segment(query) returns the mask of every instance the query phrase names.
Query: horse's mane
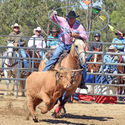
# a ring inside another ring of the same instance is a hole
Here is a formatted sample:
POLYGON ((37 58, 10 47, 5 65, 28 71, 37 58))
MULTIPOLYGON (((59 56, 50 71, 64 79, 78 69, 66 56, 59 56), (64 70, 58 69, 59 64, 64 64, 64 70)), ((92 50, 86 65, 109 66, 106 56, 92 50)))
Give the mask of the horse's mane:
POLYGON ((75 40, 78 39, 84 41, 84 40, 81 36, 77 36, 76 38, 75 36, 75 40))

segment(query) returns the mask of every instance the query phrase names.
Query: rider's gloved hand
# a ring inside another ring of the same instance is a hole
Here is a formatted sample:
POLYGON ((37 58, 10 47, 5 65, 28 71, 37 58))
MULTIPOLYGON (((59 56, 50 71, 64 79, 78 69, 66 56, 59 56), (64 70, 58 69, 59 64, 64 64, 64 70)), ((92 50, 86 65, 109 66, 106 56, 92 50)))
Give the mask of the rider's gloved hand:
POLYGON ((79 37, 79 33, 71 32, 70 35, 72 37, 79 37))
POLYGON ((53 11, 51 15, 52 16, 57 15, 57 11, 53 11))
POLYGON ((53 15, 57 15, 57 11, 53 11, 53 15))

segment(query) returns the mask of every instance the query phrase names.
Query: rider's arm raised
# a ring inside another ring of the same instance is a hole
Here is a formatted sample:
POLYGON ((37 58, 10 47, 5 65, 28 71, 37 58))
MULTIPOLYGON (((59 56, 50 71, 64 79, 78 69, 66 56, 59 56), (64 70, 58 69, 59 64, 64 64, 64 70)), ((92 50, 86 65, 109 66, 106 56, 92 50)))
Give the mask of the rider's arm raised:
POLYGON ((51 20, 58 24, 59 22, 60 26, 65 20, 65 18, 57 16, 57 12, 54 11, 51 15, 50 18, 51 20))

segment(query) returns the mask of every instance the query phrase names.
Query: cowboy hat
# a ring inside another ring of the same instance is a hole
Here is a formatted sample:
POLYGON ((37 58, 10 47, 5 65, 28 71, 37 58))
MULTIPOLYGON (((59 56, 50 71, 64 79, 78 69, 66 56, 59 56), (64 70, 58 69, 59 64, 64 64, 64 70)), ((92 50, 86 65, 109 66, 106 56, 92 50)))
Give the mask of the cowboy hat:
POLYGON ((22 26, 17 23, 16 23, 10 27, 12 28, 17 27, 22 28, 20 27, 22 26))
POLYGON ((117 50, 115 46, 114 45, 110 45, 108 49, 108 50, 112 50, 116 51, 117 50))
POLYGON ((34 34, 36 31, 41 31, 43 30, 39 27, 38 27, 33 30, 34 34))
POLYGON ((75 12, 76 11, 70 11, 67 16, 69 18, 75 18, 79 17, 79 15, 77 16, 75 12))

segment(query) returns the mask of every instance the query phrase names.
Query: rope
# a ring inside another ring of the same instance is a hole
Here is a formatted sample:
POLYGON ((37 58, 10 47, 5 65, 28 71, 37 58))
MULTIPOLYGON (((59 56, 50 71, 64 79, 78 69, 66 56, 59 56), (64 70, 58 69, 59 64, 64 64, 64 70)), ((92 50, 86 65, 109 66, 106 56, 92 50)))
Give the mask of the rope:
MULTIPOLYGON (((52 23, 63 29, 64 29, 65 32, 61 33, 60 36, 66 33, 70 33, 69 29, 65 28, 61 26, 56 18, 55 14, 54 16, 54 20, 55 19, 57 23, 54 22, 50 17, 50 12, 55 11, 53 10, 52 10, 50 11, 49 10, 48 17, 52 23)), ((109 24, 110 18, 108 14, 105 10, 101 9, 101 11, 102 11, 106 14, 107 18, 107 22, 105 26, 103 28, 99 29, 100 30, 85 32, 89 34, 91 33, 98 32, 99 32, 105 29, 109 24)), ((70 5, 71 6, 66 6, 58 8, 55 9, 56 12, 57 10, 69 7, 80 7, 81 6, 83 9, 83 6, 81 5, 70 5)))
POLYGON ((83 68, 79 69, 74 69, 74 70, 63 67, 59 67, 61 68, 53 68, 53 70, 61 73, 68 72, 78 72, 83 71, 83 68))

